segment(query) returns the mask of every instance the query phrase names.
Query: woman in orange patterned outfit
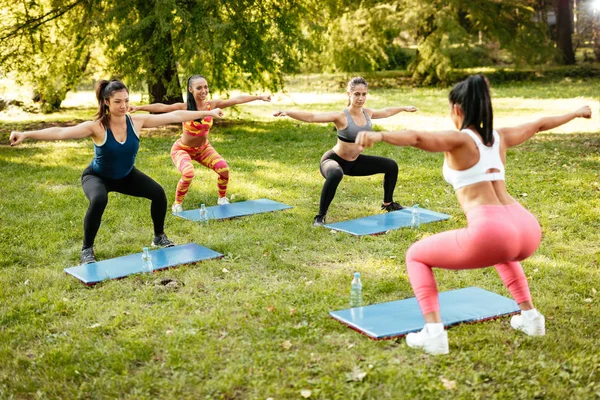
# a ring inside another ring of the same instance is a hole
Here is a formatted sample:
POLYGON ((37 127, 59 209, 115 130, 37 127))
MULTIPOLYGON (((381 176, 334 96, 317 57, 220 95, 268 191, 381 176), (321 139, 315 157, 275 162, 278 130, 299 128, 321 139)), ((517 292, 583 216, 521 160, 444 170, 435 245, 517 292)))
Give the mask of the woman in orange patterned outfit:
MULTIPOLYGON (((212 116, 199 120, 183 122, 183 136, 173 144, 171 151, 172 160, 182 175, 178 183, 174 202, 172 206, 172 212, 177 213, 183 211, 182 203, 194 177, 194 168, 191 161, 194 160, 204 166, 213 169, 218 175, 217 183, 218 189, 218 205, 229 204, 226 194, 227 187, 229 180, 229 168, 226 162, 211 145, 208 139, 208 134, 213 123, 212 116)), ((208 100, 209 90, 206 79, 200 75, 193 75, 188 80, 187 103, 164 104, 158 103, 142 106, 130 106, 130 112, 141 111, 146 111, 154 113, 170 112, 176 110, 187 110, 202 111, 227 107, 259 100, 271 101, 270 95, 257 96, 243 95, 225 100, 208 100)))

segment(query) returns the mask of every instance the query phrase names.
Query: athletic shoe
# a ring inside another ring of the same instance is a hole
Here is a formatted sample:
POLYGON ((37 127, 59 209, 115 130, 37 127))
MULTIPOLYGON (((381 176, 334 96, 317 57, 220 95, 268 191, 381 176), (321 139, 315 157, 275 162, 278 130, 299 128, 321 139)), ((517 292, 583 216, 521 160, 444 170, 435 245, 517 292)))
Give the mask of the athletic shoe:
POLYGON ((323 215, 316 215, 314 219, 313 226, 316 227, 323 226, 325 223, 325 216, 323 215))
POLYGON ((166 235, 167 234, 162 233, 154 238, 151 244, 152 247, 159 247, 163 248, 175 246, 175 243, 168 239, 166 235))
POLYGON ((405 208, 398 203, 396 202, 391 202, 390 204, 386 205, 382 204, 381 209, 382 210, 384 210, 388 212, 400 210, 405 208))
POLYGON ((230 204, 230 203, 227 197, 219 197, 217 203, 219 205, 225 205, 230 204))
POLYGON ((434 355, 445 354, 449 354, 448 336, 446 330, 443 330, 438 334, 434 336, 429 332, 426 324, 425 326, 420 332, 414 333, 409 333, 406 337, 406 342, 409 347, 423 349, 426 353, 434 355))
POLYGON ((182 204, 174 204, 176 203, 172 204, 172 212, 173 214, 177 214, 183 212, 182 204))
POLYGON ((82 249, 80 258, 80 262, 82 265, 97 262, 93 248, 94 247, 90 247, 82 249))
POLYGON ((533 317, 528 316, 524 314, 516 315, 511 318, 511 325, 514 329, 522 331, 530 336, 545 336, 545 319, 543 315, 536 310, 533 317))

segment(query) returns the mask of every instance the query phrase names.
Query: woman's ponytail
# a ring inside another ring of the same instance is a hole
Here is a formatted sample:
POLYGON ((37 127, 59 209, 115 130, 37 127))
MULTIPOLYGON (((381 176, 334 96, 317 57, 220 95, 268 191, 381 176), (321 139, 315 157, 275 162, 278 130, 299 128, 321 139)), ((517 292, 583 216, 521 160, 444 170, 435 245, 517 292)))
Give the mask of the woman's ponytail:
POLYGON ((449 101, 453 104, 457 104, 461 106, 464 114, 464 119, 461 130, 473 125, 480 135, 484 144, 489 146, 494 143, 493 134, 493 112, 488 80, 485 76, 479 74, 470 76, 465 80, 454 86, 449 95, 449 101))

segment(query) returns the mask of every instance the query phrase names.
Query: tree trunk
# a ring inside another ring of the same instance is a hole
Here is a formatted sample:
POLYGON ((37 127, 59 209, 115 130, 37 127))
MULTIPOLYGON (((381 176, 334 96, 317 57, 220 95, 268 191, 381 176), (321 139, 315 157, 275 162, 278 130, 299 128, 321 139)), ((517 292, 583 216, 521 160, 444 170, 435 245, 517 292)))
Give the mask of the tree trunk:
POLYGON ((554 0, 554 8, 556 16, 557 36, 557 47, 561 54, 561 60, 563 64, 568 65, 575 64, 575 58, 573 49, 572 38, 573 25, 572 8, 569 0, 554 0))
POLYGON ((599 23, 595 21, 594 24, 594 34, 593 51, 595 55, 596 61, 600 62, 600 23, 599 23))
POLYGON ((150 65, 148 69, 148 90, 150 102, 158 102, 168 104, 179 102, 183 102, 183 98, 181 94, 181 86, 178 79, 177 69, 174 51, 173 50, 171 33, 170 32, 165 35, 163 42, 162 40, 161 45, 148 55, 150 65), (175 89, 169 92, 168 85, 175 89))

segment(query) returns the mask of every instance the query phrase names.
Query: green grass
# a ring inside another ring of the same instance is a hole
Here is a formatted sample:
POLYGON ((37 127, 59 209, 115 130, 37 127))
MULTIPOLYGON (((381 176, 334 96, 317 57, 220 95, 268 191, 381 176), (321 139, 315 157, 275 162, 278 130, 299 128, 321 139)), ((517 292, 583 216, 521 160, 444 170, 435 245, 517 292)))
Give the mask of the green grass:
MULTIPOLYGON (((295 399, 308 389, 313 399, 512 398, 586 399, 600 397, 600 355, 598 351, 600 259, 600 141, 597 120, 573 122, 574 134, 565 129, 541 135, 508 153, 508 190, 539 218, 544 239, 537 253, 523 263, 536 305, 547 316, 547 336, 533 339, 511 330, 508 318, 450 328, 450 355, 432 358, 407 347, 403 340, 374 342, 328 318, 328 311, 347 307, 352 272, 361 271, 366 305, 413 296, 404 267, 404 253, 413 242, 428 235, 466 225, 453 193, 441 178, 442 155, 379 144, 367 153, 392 157, 399 162, 400 172, 395 199, 403 204, 416 204, 454 216, 449 221, 423 225, 420 231, 401 229, 379 236, 357 238, 310 227, 317 210, 322 179, 318 171, 319 158, 336 141, 331 126, 303 124, 267 117, 279 104, 252 104, 228 111, 228 122, 215 124, 211 141, 231 166, 230 195, 237 201, 266 197, 295 206, 290 210, 212 223, 205 227, 167 215, 166 233, 178 243, 195 242, 225 254, 226 258, 87 287, 64 273, 63 268, 77 264, 82 237, 82 222, 87 203, 78 178, 94 154, 90 141, 30 142, 16 148, 5 146, 9 130, 41 124, 33 119, 15 122, 2 117, 0 156, 0 340, 0 398, 30 399, 37 398, 150 398, 295 399), (171 277, 184 285, 170 290, 155 281, 171 277), (368 373, 362 381, 351 380, 359 371, 368 373)), ((111 193, 96 244, 97 257, 104 259, 139 252, 153 238, 148 201, 111 193)), ((597 111, 597 99, 557 99, 533 84, 495 87, 496 115, 502 122, 528 120, 539 114, 569 109, 576 102, 590 102, 597 111)), ((446 90, 405 88, 372 90, 369 105, 413 104, 421 110, 415 115, 401 114, 392 126, 447 126, 446 90)), ((382 195, 381 176, 343 179, 330 210, 330 222, 377 214, 382 195)), ((163 185, 171 202, 178 176, 168 152, 179 131, 178 126, 145 132, 136 166, 163 185)), ((470 271, 435 271, 440 291, 475 286, 509 296, 493 268, 470 271)), ((184 205, 216 204, 216 174, 200 167, 184 205)), ((295 90, 285 108, 340 110, 343 100, 297 102, 295 90)), ((94 110, 86 109, 75 118, 90 118, 94 110)))

